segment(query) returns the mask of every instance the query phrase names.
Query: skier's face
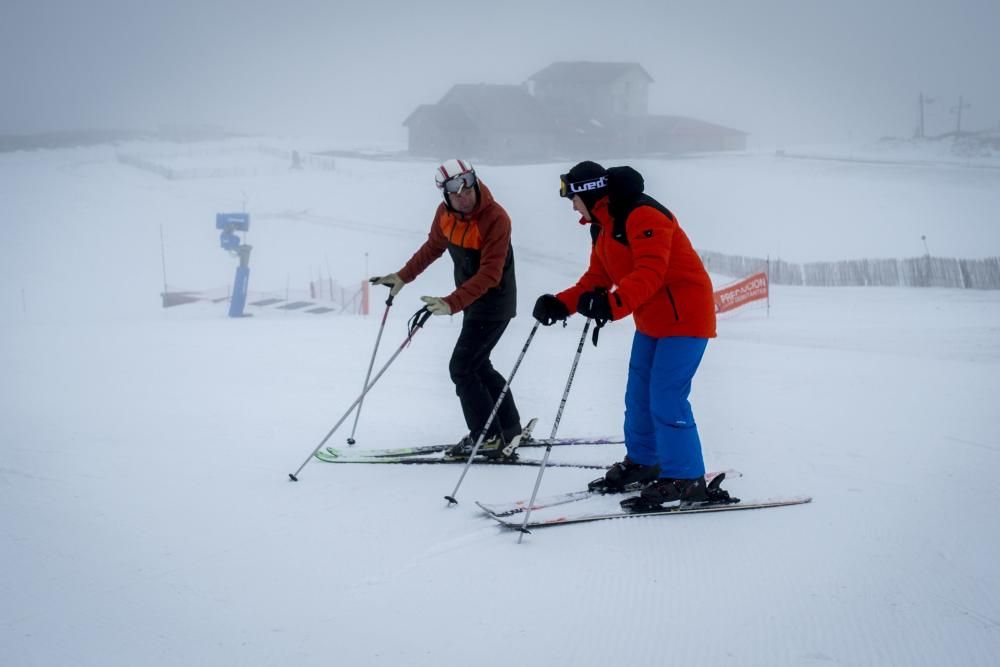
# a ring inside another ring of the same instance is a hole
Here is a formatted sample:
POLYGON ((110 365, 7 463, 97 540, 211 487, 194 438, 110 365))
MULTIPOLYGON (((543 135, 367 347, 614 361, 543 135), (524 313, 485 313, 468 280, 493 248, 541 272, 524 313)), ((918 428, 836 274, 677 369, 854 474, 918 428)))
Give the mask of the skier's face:
POLYGON ((452 208, 462 214, 468 214, 476 207, 476 192, 474 187, 465 187, 456 193, 449 193, 448 195, 452 208))
POLYGON ((586 206, 581 199, 579 195, 573 196, 572 202, 574 210, 580 214, 586 221, 591 221, 591 216, 586 206))

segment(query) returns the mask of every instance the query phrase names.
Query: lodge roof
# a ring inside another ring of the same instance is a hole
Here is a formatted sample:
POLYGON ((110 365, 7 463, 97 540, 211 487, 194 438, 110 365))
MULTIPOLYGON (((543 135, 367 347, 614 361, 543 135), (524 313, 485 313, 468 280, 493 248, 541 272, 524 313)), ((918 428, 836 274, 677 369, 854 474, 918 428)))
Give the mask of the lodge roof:
POLYGON ((527 81, 562 83, 609 83, 613 82, 628 72, 637 71, 651 83, 654 81, 647 71, 637 63, 592 62, 588 61, 565 61, 553 63, 529 77, 527 81))
POLYGON ((460 84, 453 86, 436 105, 421 105, 404 121, 403 126, 409 126, 416 121, 428 121, 435 125, 457 129, 470 129, 475 128, 496 130, 539 131, 550 131, 553 126, 552 120, 539 102, 521 85, 473 84, 460 84))

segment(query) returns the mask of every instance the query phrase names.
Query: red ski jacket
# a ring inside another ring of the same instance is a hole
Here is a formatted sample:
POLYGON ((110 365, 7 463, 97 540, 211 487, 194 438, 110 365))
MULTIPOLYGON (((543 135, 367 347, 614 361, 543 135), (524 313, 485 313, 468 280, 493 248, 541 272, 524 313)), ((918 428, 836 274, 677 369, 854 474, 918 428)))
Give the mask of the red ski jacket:
MULTIPOLYGON (((710 338, 717 336, 712 283, 699 257, 673 215, 648 205, 639 205, 628 214, 625 224, 626 244, 612 237, 613 221, 608 208, 609 200, 606 196, 594 203, 591 212, 592 224, 598 227, 588 269, 574 286, 556 295, 566 306, 571 314, 575 313, 578 300, 583 293, 601 287, 608 289, 613 321, 633 313, 637 331, 655 338, 679 336, 710 338)), ((584 218, 580 224, 588 224, 584 218)))
POLYGON ((453 314, 463 311, 469 319, 495 321, 513 318, 516 314, 516 285, 513 250, 511 244, 511 221, 505 210, 496 202, 487 186, 480 179, 476 185, 478 196, 477 206, 467 215, 461 215, 443 202, 438 206, 427 239, 397 273, 404 282, 409 283, 447 250, 454 262, 454 278, 456 289, 443 299, 449 306, 453 314))

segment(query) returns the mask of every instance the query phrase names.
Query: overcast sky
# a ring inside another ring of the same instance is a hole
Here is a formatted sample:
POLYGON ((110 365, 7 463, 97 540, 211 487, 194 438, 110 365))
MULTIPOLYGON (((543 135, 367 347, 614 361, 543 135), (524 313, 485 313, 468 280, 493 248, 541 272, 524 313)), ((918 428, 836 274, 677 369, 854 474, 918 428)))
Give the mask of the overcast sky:
POLYGON ((954 129, 959 94, 972 106, 963 115, 963 129, 1000 128, 1000 1, 996 0, 659 0, 452 2, 272 0, 0 0, 0 135, 84 128, 150 129, 163 124, 212 124, 230 130, 404 142, 403 120, 418 104, 436 102, 454 83, 517 83, 558 59, 640 62, 655 80, 650 89, 650 112, 692 116, 751 132, 751 148, 814 141, 867 141, 883 135, 910 136, 917 123, 917 97, 921 90, 937 100, 926 109, 929 134, 954 129))

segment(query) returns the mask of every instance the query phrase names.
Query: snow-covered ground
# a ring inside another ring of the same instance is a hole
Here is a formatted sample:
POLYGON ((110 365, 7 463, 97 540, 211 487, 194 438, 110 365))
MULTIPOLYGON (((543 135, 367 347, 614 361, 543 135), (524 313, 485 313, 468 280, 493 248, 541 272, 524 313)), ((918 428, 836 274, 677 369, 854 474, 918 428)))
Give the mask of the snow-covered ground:
MULTIPOLYGON (((251 289, 302 288, 319 269, 345 284, 398 268, 425 236, 437 198, 430 163, 338 160, 335 172, 293 171, 279 160, 251 177, 169 181, 118 163, 112 147, 0 154, 0 663, 7 665, 712 665, 993 665, 1000 650, 999 489, 991 477, 1000 462, 1000 293, 962 290, 774 287, 769 311, 758 304, 723 317, 695 382, 693 399, 709 468, 738 468, 746 476, 728 485, 741 498, 810 494, 810 505, 753 512, 620 520, 535 531, 522 542, 476 511, 474 500, 499 501, 529 495, 538 471, 532 468, 473 467, 460 487, 458 507, 445 506, 462 470, 456 466, 342 466, 311 462, 294 485, 287 479, 359 393, 384 307, 376 291, 371 316, 314 316, 254 308, 253 318, 227 319, 225 304, 159 308, 164 281, 161 229, 170 289, 197 289, 227 284, 236 264, 218 246, 214 214, 246 208, 251 214, 251 289)), ((980 257, 1000 255, 1000 170, 783 160, 771 154, 636 162, 652 194, 673 209, 698 249, 800 261, 915 256, 924 253, 922 234, 934 256, 980 257)), ((568 286, 584 267, 590 238, 555 191, 564 164, 479 169, 514 220, 520 311, 493 358, 507 374, 531 329, 530 306, 538 294, 568 286)), ((359 448, 455 441, 464 427, 446 368, 460 319, 432 318, 368 396, 356 435, 359 448)), ((627 320, 605 328, 598 347, 586 346, 558 434, 618 433, 632 324, 627 320)), ((523 416, 539 416, 538 434, 549 434, 583 321, 538 332, 513 386, 523 416)), ((396 350, 420 295, 447 293, 452 271, 445 258, 395 299, 379 359, 396 350)), ((580 489, 596 472, 556 467, 544 473, 541 494, 580 489)), ((623 456, 621 446, 553 450, 553 459, 610 463, 623 456)), ((162 155, 169 147, 125 145, 122 152, 162 155)), ((351 421, 330 439, 342 446, 351 421)))
POLYGON ((906 165, 971 167, 983 169, 1000 169, 1000 130, 966 134, 957 138, 952 134, 940 137, 921 139, 905 139, 888 137, 862 145, 807 145, 797 146, 789 150, 778 150, 779 154, 789 157, 797 156, 860 162, 906 165))

